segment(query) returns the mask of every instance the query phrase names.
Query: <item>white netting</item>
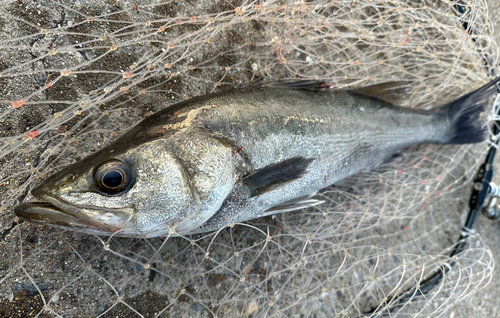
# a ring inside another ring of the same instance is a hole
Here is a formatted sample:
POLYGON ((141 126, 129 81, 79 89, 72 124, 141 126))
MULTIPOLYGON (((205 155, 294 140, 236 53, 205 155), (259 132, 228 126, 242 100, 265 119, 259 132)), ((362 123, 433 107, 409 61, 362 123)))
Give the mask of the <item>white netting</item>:
POLYGON ((208 317, 358 317, 377 309, 376 313, 402 317, 445 315, 452 304, 484 286, 491 279, 492 257, 477 235, 473 235, 466 250, 455 257, 456 265, 425 295, 400 295, 411 287, 416 287, 437 271, 443 270, 461 230, 462 218, 471 186, 471 181, 488 145, 446 146, 429 145, 413 147, 402 163, 350 178, 324 191, 325 204, 307 210, 259 219, 214 233, 189 237, 140 240, 89 236, 26 223, 16 224, 12 210, 34 185, 54 171, 98 149, 148 115, 183 99, 232 87, 263 76, 267 81, 286 78, 321 79, 336 87, 360 86, 388 80, 412 80, 413 89, 407 100, 407 106, 432 107, 451 100, 489 80, 483 56, 487 53, 493 66, 498 56, 485 1, 459 1, 466 14, 457 13, 454 1, 423 0, 251 1, 11 1, 1 0, 0 13, 0 214, 2 257, 0 263, 0 316, 155 317, 191 316, 208 317), (473 29, 464 30, 464 22, 473 29))

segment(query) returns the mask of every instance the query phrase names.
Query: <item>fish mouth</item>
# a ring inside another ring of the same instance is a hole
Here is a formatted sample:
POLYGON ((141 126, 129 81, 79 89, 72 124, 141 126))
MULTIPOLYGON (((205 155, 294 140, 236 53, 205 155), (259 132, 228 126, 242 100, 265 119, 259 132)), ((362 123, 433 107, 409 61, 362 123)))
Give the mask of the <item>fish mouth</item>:
POLYGON ((93 207, 82 207, 76 206, 57 197, 51 196, 39 189, 32 190, 34 196, 34 200, 20 204, 14 208, 14 213, 20 218, 28 221, 45 225, 49 225, 61 228, 88 233, 110 235, 114 233, 122 231, 130 220, 131 216, 130 211, 118 209, 101 208, 93 207))

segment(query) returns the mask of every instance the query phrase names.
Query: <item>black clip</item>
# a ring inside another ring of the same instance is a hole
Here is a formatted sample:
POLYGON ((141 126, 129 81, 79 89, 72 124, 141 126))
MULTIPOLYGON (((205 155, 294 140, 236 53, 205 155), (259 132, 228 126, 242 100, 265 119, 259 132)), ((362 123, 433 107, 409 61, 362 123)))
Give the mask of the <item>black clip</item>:
POLYGON ((500 81, 497 81, 495 84, 496 89, 497 87, 497 92, 500 93, 500 81))

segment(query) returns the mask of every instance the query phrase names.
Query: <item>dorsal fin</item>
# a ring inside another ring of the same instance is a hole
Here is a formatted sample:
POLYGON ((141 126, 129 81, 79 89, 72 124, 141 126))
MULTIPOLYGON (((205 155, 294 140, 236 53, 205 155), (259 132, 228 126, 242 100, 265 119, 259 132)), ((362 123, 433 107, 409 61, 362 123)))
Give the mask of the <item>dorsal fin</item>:
POLYGON ((294 89, 298 89, 316 91, 325 90, 331 87, 325 81, 307 80, 278 81, 266 83, 263 82, 264 78, 260 77, 250 82, 243 84, 238 85, 237 88, 258 87, 256 86, 270 87, 274 87, 294 89))
POLYGON ((411 82, 407 81, 395 81, 393 82, 389 82, 381 83, 364 87, 356 88, 348 90, 351 93, 374 97, 390 103, 399 106, 407 104, 407 95, 411 87, 411 82))
POLYGON ((270 87, 277 87, 293 89, 298 89, 314 91, 320 91, 329 89, 331 87, 325 81, 309 80, 300 80, 296 81, 279 81, 263 84, 263 86, 270 87))
POLYGON ((249 82, 242 84, 237 85, 236 88, 244 88, 251 87, 262 86, 264 78, 263 77, 259 77, 249 82))

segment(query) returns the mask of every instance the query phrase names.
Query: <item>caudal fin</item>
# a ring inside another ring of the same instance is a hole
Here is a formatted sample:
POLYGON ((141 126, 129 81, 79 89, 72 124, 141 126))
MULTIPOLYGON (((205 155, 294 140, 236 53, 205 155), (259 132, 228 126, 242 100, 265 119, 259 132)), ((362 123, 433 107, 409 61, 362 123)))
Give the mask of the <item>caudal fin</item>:
POLYGON ((489 97, 498 92, 496 84, 500 82, 500 78, 497 78, 480 88, 472 92, 462 96, 450 103, 442 107, 438 112, 438 116, 446 119, 449 124, 443 143, 448 144, 461 144, 476 143, 484 141, 487 136, 487 124, 481 120, 479 115, 484 111, 489 97))

